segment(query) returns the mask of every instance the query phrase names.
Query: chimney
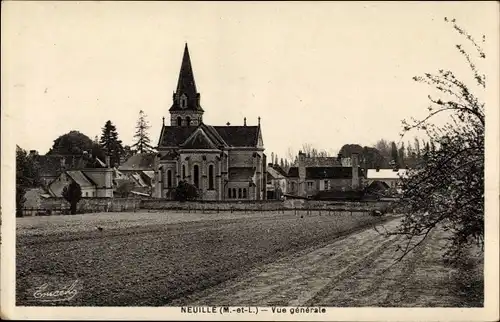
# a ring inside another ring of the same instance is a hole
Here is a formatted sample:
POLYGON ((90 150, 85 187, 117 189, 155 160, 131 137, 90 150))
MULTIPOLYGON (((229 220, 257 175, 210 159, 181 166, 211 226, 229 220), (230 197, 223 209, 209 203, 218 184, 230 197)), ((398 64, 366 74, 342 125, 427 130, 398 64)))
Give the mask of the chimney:
POLYGON ((29 155, 31 157, 37 156, 38 154, 39 153, 35 150, 30 150, 29 155))
POLYGON ((352 171, 352 188, 353 190, 357 190, 359 187, 359 171, 358 166, 359 168, 359 157, 357 153, 352 153, 351 161, 352 171))
POLYGON ((229 126, 230 126, 230 122, 227 122, 226 125, 229 126))
POLYGON ((244 117, 244 126, 248 125, 246 123, 246 117, 244 117))
POLYGON ((259 115, 258 120, 258 126, 260 126, 261 117, 259 115))
POLYGON ((106 156, 105 158, 106 168, 110 168, 111 167, 110 164, 110 156, 106 156))

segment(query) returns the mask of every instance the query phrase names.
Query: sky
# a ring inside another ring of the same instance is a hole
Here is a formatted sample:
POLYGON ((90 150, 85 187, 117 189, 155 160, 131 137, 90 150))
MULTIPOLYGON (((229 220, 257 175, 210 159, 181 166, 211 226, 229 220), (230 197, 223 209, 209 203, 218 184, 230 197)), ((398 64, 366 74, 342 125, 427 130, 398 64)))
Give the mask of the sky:
MULTIPOLYGON (((413 76, 442 69, 452 69, 460 75, 468 76, 465 61, 453 45, 464 41, 443 18, 454 18, 478 40, 485 34, 493 51, 498 45, 498 4, 494 2, 171 2, 38 2, 2 2, 2 122, 10 122, 13 138, 21 148, 46 153, 57 137, 72 130, 77 130, 94 139, 108 119, 115 125, 124 144, 132 144, 139 111, 144 110, 151 125, 150 134, 153 143, 157 144, 163 116, 167 119, 180 68, 184 45, 188 43, 196 83, 204 110, 204 123, 214 125, 242 125, 245 116, 249 125, 256 125, 260 115, 266 153, 286 157, 289 147, 296 153, 305 142, 335 154, 345 144, 373 145, 380 139, 400 141, 401 119, 425 116, 430 88, 411 80, 413 76)), ((494 63, 485 69, 490 72, 498 59, 497 55, 490 56, 494 63)), ((415 134, 410 133, 403 141, 412 140, 415 134)))

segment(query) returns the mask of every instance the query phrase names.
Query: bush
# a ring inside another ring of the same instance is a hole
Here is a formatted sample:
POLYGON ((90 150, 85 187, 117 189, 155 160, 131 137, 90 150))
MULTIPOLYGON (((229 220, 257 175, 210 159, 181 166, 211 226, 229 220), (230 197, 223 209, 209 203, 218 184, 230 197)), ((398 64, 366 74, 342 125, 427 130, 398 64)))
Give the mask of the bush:
POLYGON ((173 194, 174 200, 181 201, 194 200, 198 198, 199 196, 199 192, 197 188, 193 185, 184 181, 180 181, 177 187, 174 189, 173 194))

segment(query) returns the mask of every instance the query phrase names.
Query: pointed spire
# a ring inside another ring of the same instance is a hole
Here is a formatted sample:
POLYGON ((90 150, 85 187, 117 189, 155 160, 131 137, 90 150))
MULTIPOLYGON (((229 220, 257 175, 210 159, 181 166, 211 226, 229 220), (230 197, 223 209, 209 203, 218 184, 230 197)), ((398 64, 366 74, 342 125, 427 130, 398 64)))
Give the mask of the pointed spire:
POLYGON ((177 94, 180 95, 185 94, 192 99, 196 98, 197 91, 196 88, 190 57, 187 43, 185 43, 184 53, 179 76, 177 88, 177 94))

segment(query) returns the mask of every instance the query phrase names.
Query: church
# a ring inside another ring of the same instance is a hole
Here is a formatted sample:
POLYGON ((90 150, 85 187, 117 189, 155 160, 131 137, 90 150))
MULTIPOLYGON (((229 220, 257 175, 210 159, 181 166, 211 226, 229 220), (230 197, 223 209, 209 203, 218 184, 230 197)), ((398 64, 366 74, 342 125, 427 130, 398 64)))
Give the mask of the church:
POLYGON ((266 198, 266 157, 264 150, 260 120, 260 116, 256 126, 247 125, 246 117, 243 121, 243 125, 229 125, 215 126, 204 124, 203 119, 204 110, 201 106, 200 95, 197 91, 188 48, 186 43, 184 51, 176 90, 173 94, 170 110, 169 124, 165 124, 164 118, 157 148, 158 152, 155 162, 155 198, 173 199, 173 191, 179 182, 183 180, 192 184, 199 189, 200 200, 262 200, 266 198))

